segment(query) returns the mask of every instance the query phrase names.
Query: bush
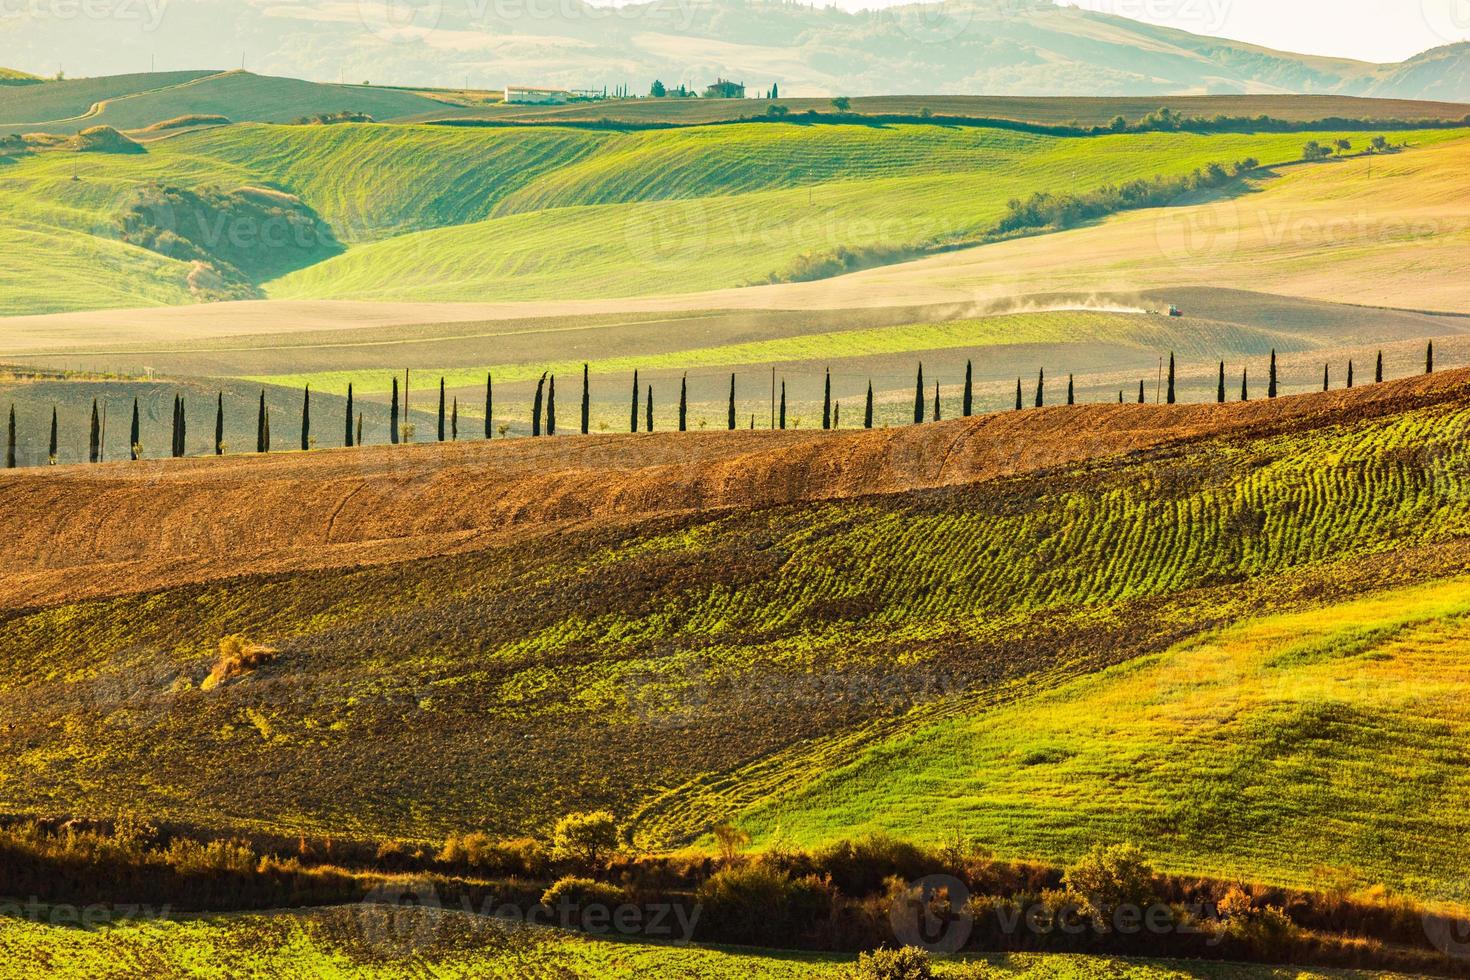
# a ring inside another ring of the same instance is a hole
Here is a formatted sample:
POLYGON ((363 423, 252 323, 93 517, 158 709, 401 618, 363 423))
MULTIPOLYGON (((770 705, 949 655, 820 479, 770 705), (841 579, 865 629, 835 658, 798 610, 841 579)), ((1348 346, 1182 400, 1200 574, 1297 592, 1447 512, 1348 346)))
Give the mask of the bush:
POLYGON ((558 880, 543 893, 540 900, 542 905, 552 909, 564 906, 574 909, 584 909, 595 906, 613 909, 625 903, 627 896, 623 889, 615 885, 583 877, 567 876, 558 880))
POLYGON ((850 974, 853 980, 929 980, 933 976, 928 952, 916 947, 906 946, 896 950, 882 949, 860 955, 856 965, 850 974))
POLYGON ((554 859, 569 862, 588 870, 598 869, 617 848, 617 828, 614 816, 608 811, 570 813, 557 822, 553 832, 552 855, 554 859))
POLYGON ((544 846, 538 841, 528 838, 497 840, 482 832, 474 832, 460 836, 450 835, 435 858, 438 863, 454 867, 474 870, 490 874, 534 878, 546 876, 549 865, 549 856, 544 846))
POLYGON ((704 909, 702 922, 716 938, 725 941, 768 946, 789 943, 808 935, 832 914, 834 895, 830 884, 811 876, 798 879, 762 864, 728 868, 716 873, 698 888, 695 899, 704 909))
POLYGON ((1112 921, 1115 912, 1121 905, 1143 910, 1155 901, 1153 870, 1147 863, 1141 850, 1133 844, 1097 846, 1064 874, 1063 883, 1084 902, 1081 911, 1103 927, 1112 921))
POLYGON ((210 673, 201 684, 201 690, 210 690, 236 677, 241 676, 270 661, 276 656, 276 650, 266 647, 248 643, 240 635, 232 635, 221 639, 219 646, 219 656, 210 673))

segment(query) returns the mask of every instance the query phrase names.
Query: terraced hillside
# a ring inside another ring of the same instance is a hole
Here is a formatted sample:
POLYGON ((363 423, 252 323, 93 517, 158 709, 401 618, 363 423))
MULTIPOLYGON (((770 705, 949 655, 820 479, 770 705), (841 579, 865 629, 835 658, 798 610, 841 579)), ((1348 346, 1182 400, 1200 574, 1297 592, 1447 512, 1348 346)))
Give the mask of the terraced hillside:
POLYGON ((1406 685, 1417 664, 1437 664, 1439 691, 1457 691, 1452 656, 1466 556, 1465 431, 1470 424, 1470 372, 1456 372, 1338 392, 1227 406, 1072 406, 868 433, 729 433, 544 440, 16 472, 0 477, 6 596, 0 688, 16 707, 5 732, 0 808, 31 812, 137 812, 209 826, 431 839, 475 827, 513 834, 570 809, 611 805, 647 843, 688 840, 728 813, 767 833, 778 822, 814 840, 839 822, 866 821, 932 841, 957 828, 978 832, 1003 855, 1065 856, 1089 835, 1148 834, 1163 867, 1309 884, 1318 865, 1431 899, 1465 878, 1460 836, 1457 714, 1406 685), (1189 750, 1222 761, 1234 781, 1172 783, 1163 764, 1121 781, 1107 773, 1168 743, 1179 724, 1190 727, 1189 750), (234 633, 274 648, 274 659, 233 683, 201 690, 222 638, 234 633), (906 745, 936 725, 936 739, 969 737, 964 758, 987 761, 979 779, 906 745), (864 798, 836 793, 822 777, 850 763, 857 786, 885 751, 895 780, 864 798), (1235 693, 1247 714, 1235 719, 1198 714, 1189 685, 1197 678, 1235 693), (1320 687, 1346 634, 1375 687, 1320 687), (957 794, 927 821, 891 794, 945 777, 957 794), (1255 803, 1214 807, 1210 832, 1195 834, 1188 814, 1211 786, 1236 787, 1255 803), (1388 773, 1409 774, 1397 791, 1412 810, 1364 810, 1388 773), (1040 713, 1033 745, 1002 723, 1029 704, 1040 713), (1207 649, 1241 664, 1236 680, 1196 667, 1207 649), (1295 823, 1332 815, 1337 833, 1292 835, 1295 823), (1139 708, 1136 679, 1178 681, 1139 708), (1066 776, 1087 789, 1036 796, 1066 776), (1251 823, 1264 812, 1279 817, 1281 835, 1251 823), (1122 742, 1096 734, 1109 725, 1139 734, 1122 742), (1411 737, 1427 747, 1409 763, 1400 748, 1411 737), (1288 861, 1274 843, 1285 836, 1302 844, 1288 861), (1304 784, 1301 767, 1316 762, 1326 776, 1304 784), (1283 693, 1260 701, 1258 685, 1280 682, 1283 693), (1303 623, 1319 623, 1320 638, 1295 638, 1303 623))

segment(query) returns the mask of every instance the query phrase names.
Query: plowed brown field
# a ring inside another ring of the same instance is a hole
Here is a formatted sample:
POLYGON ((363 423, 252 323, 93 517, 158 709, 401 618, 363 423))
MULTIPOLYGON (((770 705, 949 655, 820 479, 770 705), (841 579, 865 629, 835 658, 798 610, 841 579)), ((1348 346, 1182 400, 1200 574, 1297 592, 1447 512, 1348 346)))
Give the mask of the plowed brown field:
POLYGON ((578 529, 692 511, 714 511, 886 494, 977 482, 1201 438, 1289 431, 1337 424, 1468 396, 1470 369, 1356 389, 1231 405, 1098 405, 1046 408, 869 432, 759 431, 570 437, 342 450, 23 470, 0 474, 0 608, 33 607, 265 572, 380 564, 477 550, 512 536, 577 533, 578 529))

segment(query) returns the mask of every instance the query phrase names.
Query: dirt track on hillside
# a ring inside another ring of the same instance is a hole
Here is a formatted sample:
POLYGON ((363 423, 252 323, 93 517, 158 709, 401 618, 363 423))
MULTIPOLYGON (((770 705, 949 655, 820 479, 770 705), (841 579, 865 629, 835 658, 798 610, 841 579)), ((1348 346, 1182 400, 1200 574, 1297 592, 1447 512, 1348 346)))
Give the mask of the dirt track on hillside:
POLYGON ((579 527, 636 521, 662 515, 859 497, 965 484, 1185 441, 1267 430, 1313 428, 1450 400, 1470 400, 1470 369, 1344 391, 1230 405, 1092 405, 1031 410, 870 432, 750 431, 568 437, 294 453, 21 470, 0 474, 0 609, 40 606, 258 573, 377 564, 477 550, 507 535, 575 533, 579 527))

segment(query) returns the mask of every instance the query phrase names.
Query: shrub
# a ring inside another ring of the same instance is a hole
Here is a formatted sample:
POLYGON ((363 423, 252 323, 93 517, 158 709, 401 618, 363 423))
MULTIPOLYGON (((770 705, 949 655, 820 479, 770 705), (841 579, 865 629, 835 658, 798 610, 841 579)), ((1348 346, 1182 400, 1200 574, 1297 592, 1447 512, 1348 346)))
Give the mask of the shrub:
POLYGON ((625 903, 627 896, 623 889, 615 885, 583 877, 566 876, 559 879, 541 895, 541 904, 549 908, 568 907, 574 909, 584 909, 595 906, 613 909, 625 903))
POLYGON ((720 940, 750 944, 777 945, 794 941, 808 934, 831 915, 834 903, 833 890, 829 883, 812 876, 797 879, 763 864, 729 867, 712 876, 697 889, 696 900, 704 909, 703 922, 720 940))
POLYGON ((608 811, 570 813, 557 822, 553 832, 552 855, 556 860, 567 861, 589 870, 599 868, 617 848, 617 828, 614 816, 608 811))
POLYGON ((715 826, 712 831, 716 841, 722 860, 728 863, 734 861, 738 856, 742 848, 750 844, 751 838, 749 833, 728 823, 722 823, 715 826))
POLYGON ((241 676, 274 659, 277 651, 271 648, 248 643, 242 636, 232 635, 221 639, 219 646, 219 656, 210 673, 201 685, 201 689, 210 690, 236 677, 241 676))
POLYGON ((1140 849, 1131 844, 1097 846, 1064 874, 1063 883, 1083 901, 1082 911, 1104 927, 1112 920, 1115 912, 1121 905, 1142 909, 1155 902, 1153 872, 1140 849))
POLYGON ((438 863, 496 874, 532 878, 544 876, 548 870, 549 860, 545 847, 538 841, 528 838, 496 840, 481 832, 474 832, 460 836, 450 835, 434 858, 438 863))
POLYGON ((861 954, 850 975, 855 980, 930 980, 933 975, 928 952, 916 947, 907 946, 897 949, 881 949, 868 953, 861 954))

